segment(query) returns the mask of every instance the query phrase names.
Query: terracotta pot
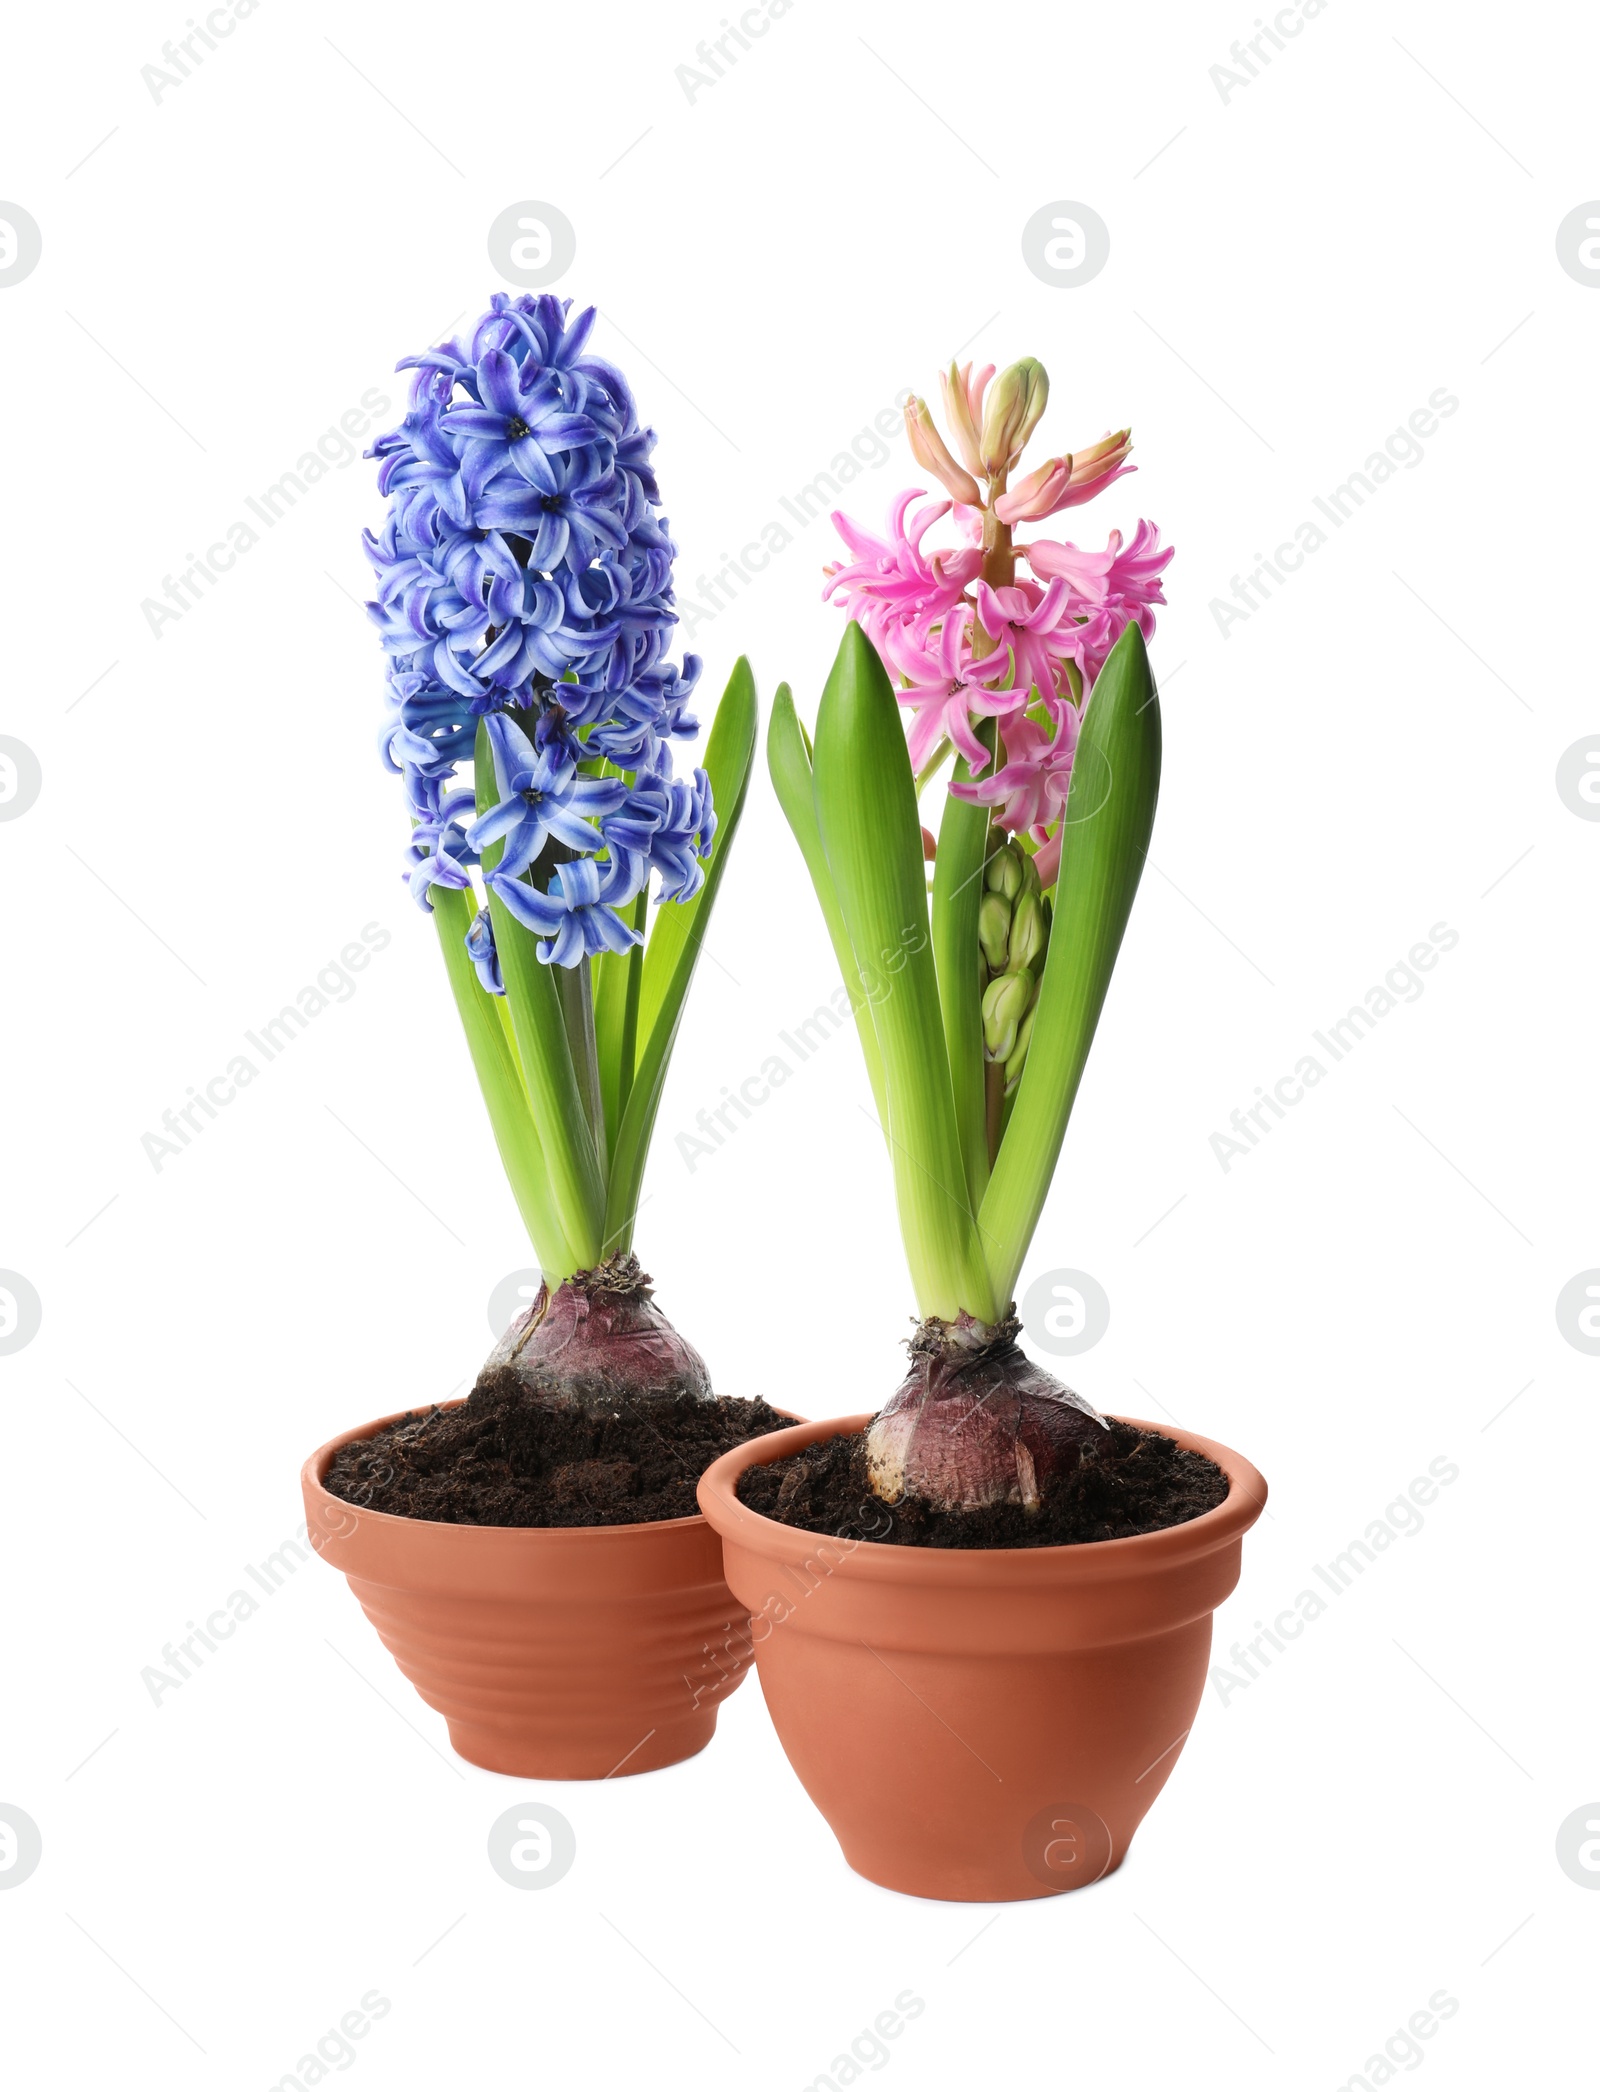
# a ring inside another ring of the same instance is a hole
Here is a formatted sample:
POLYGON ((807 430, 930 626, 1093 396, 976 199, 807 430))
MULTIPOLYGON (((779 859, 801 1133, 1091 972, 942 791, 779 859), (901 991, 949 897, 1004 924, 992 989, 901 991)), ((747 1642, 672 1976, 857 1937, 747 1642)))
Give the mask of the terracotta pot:
POLYGON ((1168 1425, 1149 1425, 1219 1463, 1232 1484, 1223 1504, 1189 1523, 1135 1538, 1039 1549, 937 1550, 810 1534, 762 1517, 738 1502, 734 1487, 743 1470, 869 1423, 866 1415, 800 1425, 753 1441, 716 1460, 699 1483, 699 1502, 723 1541, 726 1577, 750 1626, 763 1691, 784 1751, 857 1873, 906 1894, 968 1902, 1040 1898, 1089 1884, 1120 1866, 1135 1830, 1171 1772, 1197 1711, 1207 1671, 1212 1611, 1236 1586, 1243 1535, 1265 1505, 1266 1485, 1255 1467, 1225 1447, 1168 1425))
POLYGON ((725 1585, 718 1537, 702 1516, 610 1527, 504 1528, 422 1521, 368 1510, 329 1495, 321 1481, 337 1450, 396 1421, 403 1411, 347 1431, 315 1452, 301 1471, 308 1535, 313 1548, 343 1574, 380 1638, 424 1700, 447 1718, 452 1746, 464 1759, 498 1773, 544 1779, 597 1779, 660 1768, 697 1754, 714 1734, 718 1706, 741 1681, 750 1651, 748 1620, 725 1585))

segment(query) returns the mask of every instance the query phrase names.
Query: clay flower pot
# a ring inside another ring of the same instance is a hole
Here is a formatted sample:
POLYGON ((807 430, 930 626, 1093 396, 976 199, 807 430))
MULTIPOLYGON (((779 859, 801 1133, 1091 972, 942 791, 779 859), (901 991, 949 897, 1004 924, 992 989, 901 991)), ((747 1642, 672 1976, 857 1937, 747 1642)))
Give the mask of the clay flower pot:
POLYGON ((338 1449, 397 1420, 400 1412, 345 1432, 319 1449, 301 1470, 308 1535, 315 1550, 343 1574, 379 1636, 423 1699, 446 1717, 453 1749, 472 1763, 506 1775, 552 1779, 598 1779, 660 1768, 697 1754, 714 1734, 718 1705, 741 1681, 750 1651, 748 1621, 723 1581, 720 1540, 702 1516, 610 1527, 508 1528, 438 1523, 371 1511, 328 1494, 321 1481, 338 1449))
POLYGON ((791 1763, 857 1873, 898 1892, 959 1901, 1013 1901, 1055 1895, 1101 1878, 1121 1864, 1135 1830, 1169 1776, 1196 1714, 1207 1671, 1212 1612, 1237 1583, 1242 1537, 1266 1503, 1265 1481, 1242 1456, 1194 1434, 1144 1423, 1218 1463, 1232 1484, 1224 1503, 1191 1522, 1139 1537, 1039 1549, 940 1550, 819 1536, 761 1517, 736 1499, 740 1473, 870 1421, 866 1415, 805 1424, 749 1442, 716 1460, 699 1483, 699 1503, 722 1540, 727 1580, 751 1623, 752 1647, 770 1714, 791 1763))

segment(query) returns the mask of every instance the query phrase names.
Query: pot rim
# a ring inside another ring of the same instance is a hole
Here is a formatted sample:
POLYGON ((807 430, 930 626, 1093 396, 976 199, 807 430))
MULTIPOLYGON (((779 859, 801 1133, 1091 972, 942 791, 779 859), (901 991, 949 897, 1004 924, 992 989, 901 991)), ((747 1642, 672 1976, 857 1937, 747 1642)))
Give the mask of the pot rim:
MULTIPOLYGON (((371 1437, 406 1417, 422 1413, 416 1404, 336 1434, 308 1457, 301 1468, 301 1483, 308 1498, 381 1526, 431 1533, 475 1533, 570 1538, 577 1542, 621 1536, 672 1532, 708 1524, 703 1511, 671 1519, 600 1525, 553 1526, 504 1526, 428 1520, 379 1511, 332 1495, 322 1480, 336 1453, 354 1441, 371 1437)), ((464 1395, 422 1408, 446 1410, 465 1406, 464 1395)))
POLYGON ((1022 1583, 1055 1582, 1076 1564, 1085 1582, 1127 1571, 1144 1571, 1194 1559, 1235 1542, 1255 1523, 1269 1496, 1265 1479, 1250 1461, 1224 1444, 1172 1425, 1117 1415, 1114 1420, 1168 1437, 1216 1462, 1231 1484, 1223 1503, 1193 1519, 1147 1533, 1102 1540, 1022 1548, 927 1548, 818 1533, 773 1520, 741 1503, 735 1490, 746 1468, 769 1464, 831 1436, 854 1435, 871 1422, 875 1412, 864 1413, 806 1422, 751 1440, 721 1456, 704 1472, 696 1493, 703 1510, 724 1540, 772 1553, 775 1538, 802 1551, 851 1538, 850 1560, 881 1579, 917 1574, 952 1584, 967 1581, 963 1567, 993 1576, 1004 1566, 1022 1583))

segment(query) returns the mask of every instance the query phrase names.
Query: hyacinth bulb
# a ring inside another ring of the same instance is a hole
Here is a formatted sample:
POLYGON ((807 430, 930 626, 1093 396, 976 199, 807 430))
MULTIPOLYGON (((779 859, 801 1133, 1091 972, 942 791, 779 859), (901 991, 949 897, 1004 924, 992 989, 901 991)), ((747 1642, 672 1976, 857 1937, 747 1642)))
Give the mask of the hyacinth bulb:
POLYGON ((712 1400, 711 1380, 703 1359, 654 1304, 650 1281, 631 1252, 573 1276, 551 1291, 544 1285, 530 1308, 521 1310, 485 1362, 479 1385, 510 1371, 527 1395, 579 1408, 590 1414, 611 1414, 623 1403, 684 1396, 699 1400, 712 1400))
POLYGON ((1015 1341, 1020 1326, 1013 1316, 992 1327, 963 1314, 953 1323, 930 1317, 910 1341, 911 1364, 903 1384, 866 1430, 868 1470, 873 1493, 890 1505, 909 1495, 945 1511, 972 1510, 1003 1503, 1037 1510, 1044 1485, 1092 1455, 1107 1423, 1090 1404, 1026 1357, 1015 1341))

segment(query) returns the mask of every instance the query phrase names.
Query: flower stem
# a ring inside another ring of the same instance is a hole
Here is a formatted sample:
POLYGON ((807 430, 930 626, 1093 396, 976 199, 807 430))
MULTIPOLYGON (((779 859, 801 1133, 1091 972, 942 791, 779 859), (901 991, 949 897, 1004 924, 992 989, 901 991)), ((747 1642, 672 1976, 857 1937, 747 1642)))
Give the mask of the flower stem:
POLYGON ((575 966, 553 968, 577 1084, 589 1130, 599 1158, 606 1157, 606 1125, 596 1037, 591 959, 585 954, 575 966))
MULTIPOLYGON (((1010 587, 1015 581, 1015 554, 1010 527, 999 520, 992 505, 1006 490, 1006 473, 1002 471, 991 476, 989 484, 989 503, 984 512, 981 578, 992 588, 1010 587)), ((997 643, 974 616, 972 630, 972 655, 974 659, 984 658, 995 649, 997 643)))
MULTIPOLYGON (((594 959, 594 1018, 608 1151, 613 1153, 633 1079, 637 1050, 638 1012, 644 953, 643 945, 634 945, 627 953, 603 953, 594 959)), ((631 927, 642 933, 645 927, 649 889, 642 889, 627 914, 631 927)))
MULTIPOLYGON (((974 1212, 980 1208, 999 1143, 997 1111, 983 1050, 978 924, 990 815, 986 806, 968 804, 951 795, 945 805, 935 862, 932 904, 932 927, 944 1036, 964 1168, 974 1212)), ((984 510, 982 579, 992 587, 1008 586, 1014 581, 1015 559, 1010 529, 994 514, 993 500, 1006 489, 1004 471, 990 477, 989 506, 984 510)), ((990 719, 977 726, 978 737, 989 751, 991 773, 1001 759, 998 721, 990 719)), ((970 639, 974 660, 993 652, 995 643, 974 614, 970 639)), ((953 781, 968 782, 972 772, 964 759, 958 761, 953 781)))
POLYGON ((991 1171, 998 1156, 1002 1138, 1005 1100, 1005 1068, 1003 1063, 986 1062, 984 1066, 984 1116, 988 1160, 991 1171))
POLYGON ((952 753, 952 744, 948 738, 941 738, 931 757, 916 774, 915 781, 916 794, 919 800, 925 788, 952 753))

